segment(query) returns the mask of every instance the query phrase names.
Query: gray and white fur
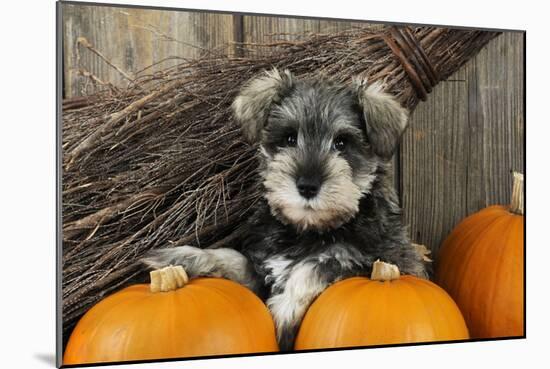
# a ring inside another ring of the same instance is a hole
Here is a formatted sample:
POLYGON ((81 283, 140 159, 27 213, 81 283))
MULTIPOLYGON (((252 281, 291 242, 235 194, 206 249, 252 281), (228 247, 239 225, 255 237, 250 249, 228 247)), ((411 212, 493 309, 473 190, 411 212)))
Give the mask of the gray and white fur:
POLYGON ((299 325, 310 304, 323 290, 336 281, 353 276, 370 274, 373 262, 377 259, 396 264, 403 273, 427 278, 424 262, 411 246, 402 222, 402 215, 395 192, 387 176, 389 162, 401 135, 407 124, 407 113, 393 97, 383 92, 380 84, 368 84, 359 78, 349 85, 338 84, 325 77, 298 80, 288 71, 280 72, 275 69, 251 80, 244 86, 233 104, 234 117, 242 127, 243 133, 250 142, 258 146, 263 197, 248 220, 238 247, 207 250, 186 246, 155 251, 143 261, 154 268, 181 263, 190 276, 215 276, 228 278, 247 286, 264 299, 274 318, 281 350, 292 350, 299 325))

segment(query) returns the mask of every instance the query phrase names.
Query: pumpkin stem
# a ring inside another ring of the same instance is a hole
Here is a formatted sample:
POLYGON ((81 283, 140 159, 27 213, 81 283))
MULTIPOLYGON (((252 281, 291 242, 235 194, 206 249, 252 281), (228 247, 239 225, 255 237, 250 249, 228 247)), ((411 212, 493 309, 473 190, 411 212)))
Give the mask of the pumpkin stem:
POLYGON ((383 262, 378 259, 373 264, 371 275, 371 280, 385 281, 389 281, 399 279, 400 275, 400 272, 397 266, 393 264, 383 262))
POLYGON ((161 269, 150 271, 150 280, 151 278, 150 288, 151 292, 165 292, 175 290, 184 286, 188 282, 188 278, 187 274, 181 265, 175 266, 171 265, 161 269))
POLYGON ((524 175, 517 172, 513 172, 513 185, 511 202, 510 207, 510 211, 515 214, 524 215, 524 197, 523 193, 524 187, 524 175))

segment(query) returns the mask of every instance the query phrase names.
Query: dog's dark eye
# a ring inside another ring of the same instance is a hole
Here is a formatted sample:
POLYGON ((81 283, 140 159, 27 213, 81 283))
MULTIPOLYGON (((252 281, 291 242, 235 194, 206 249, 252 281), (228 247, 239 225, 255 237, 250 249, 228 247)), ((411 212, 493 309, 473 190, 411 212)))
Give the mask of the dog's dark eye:
POLYGON ((346 146, 346 142, 345 138, 341 137, 337 137, 333 142, 333 148, 338 151, 342 151, 344 150, 346 146))
POLYGON ((298 133, 294 132, 287 135, 284 142, 283 141, 283 146, 294 147, 297 145, 297 134, 298 133))

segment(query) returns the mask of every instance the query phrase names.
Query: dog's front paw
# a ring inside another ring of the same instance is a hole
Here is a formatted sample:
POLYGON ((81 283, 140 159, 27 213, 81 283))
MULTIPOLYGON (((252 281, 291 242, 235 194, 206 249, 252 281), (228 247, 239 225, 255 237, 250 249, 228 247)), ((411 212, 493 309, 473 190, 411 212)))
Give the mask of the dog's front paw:
POLYGON ((147 253, 145 257, 139 260, 150 269, 158 269, 173 265, 181 265, 184 269, 188 269, 195 259, 203 253, 204 251, 198 248, 190 246, 180 246, 182 247, 169 248, 153 250, 147 253))

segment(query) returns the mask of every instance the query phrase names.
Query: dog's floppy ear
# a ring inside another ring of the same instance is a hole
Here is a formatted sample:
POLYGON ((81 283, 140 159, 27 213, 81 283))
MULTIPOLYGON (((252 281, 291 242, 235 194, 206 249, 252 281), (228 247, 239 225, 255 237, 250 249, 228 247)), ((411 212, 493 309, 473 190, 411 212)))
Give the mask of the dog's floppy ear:
POLYGON ((354 79, 353 83, 358 95, 359 104, 363 112, 366 126, 367 139, 377 155, 385 159, 390 159, 394 151, 401 136, 407 125, 408 117, 408 113, 393 96, 383 92, 383 87, 381 83, 376 83, 368 85, 365 80, 354 79))
POLYGON ((291 73, 287 70, 280 73, 275 67, 272 71, 267 71, 262 75, 253 79, 246 83, 234 101, 232 107, 235 119, 242 127, 245 137, 251 142, 259 141, 261 132, 265 125, 272 105, 280 100, 284 93, 292 87, 293 81, 291 73))

